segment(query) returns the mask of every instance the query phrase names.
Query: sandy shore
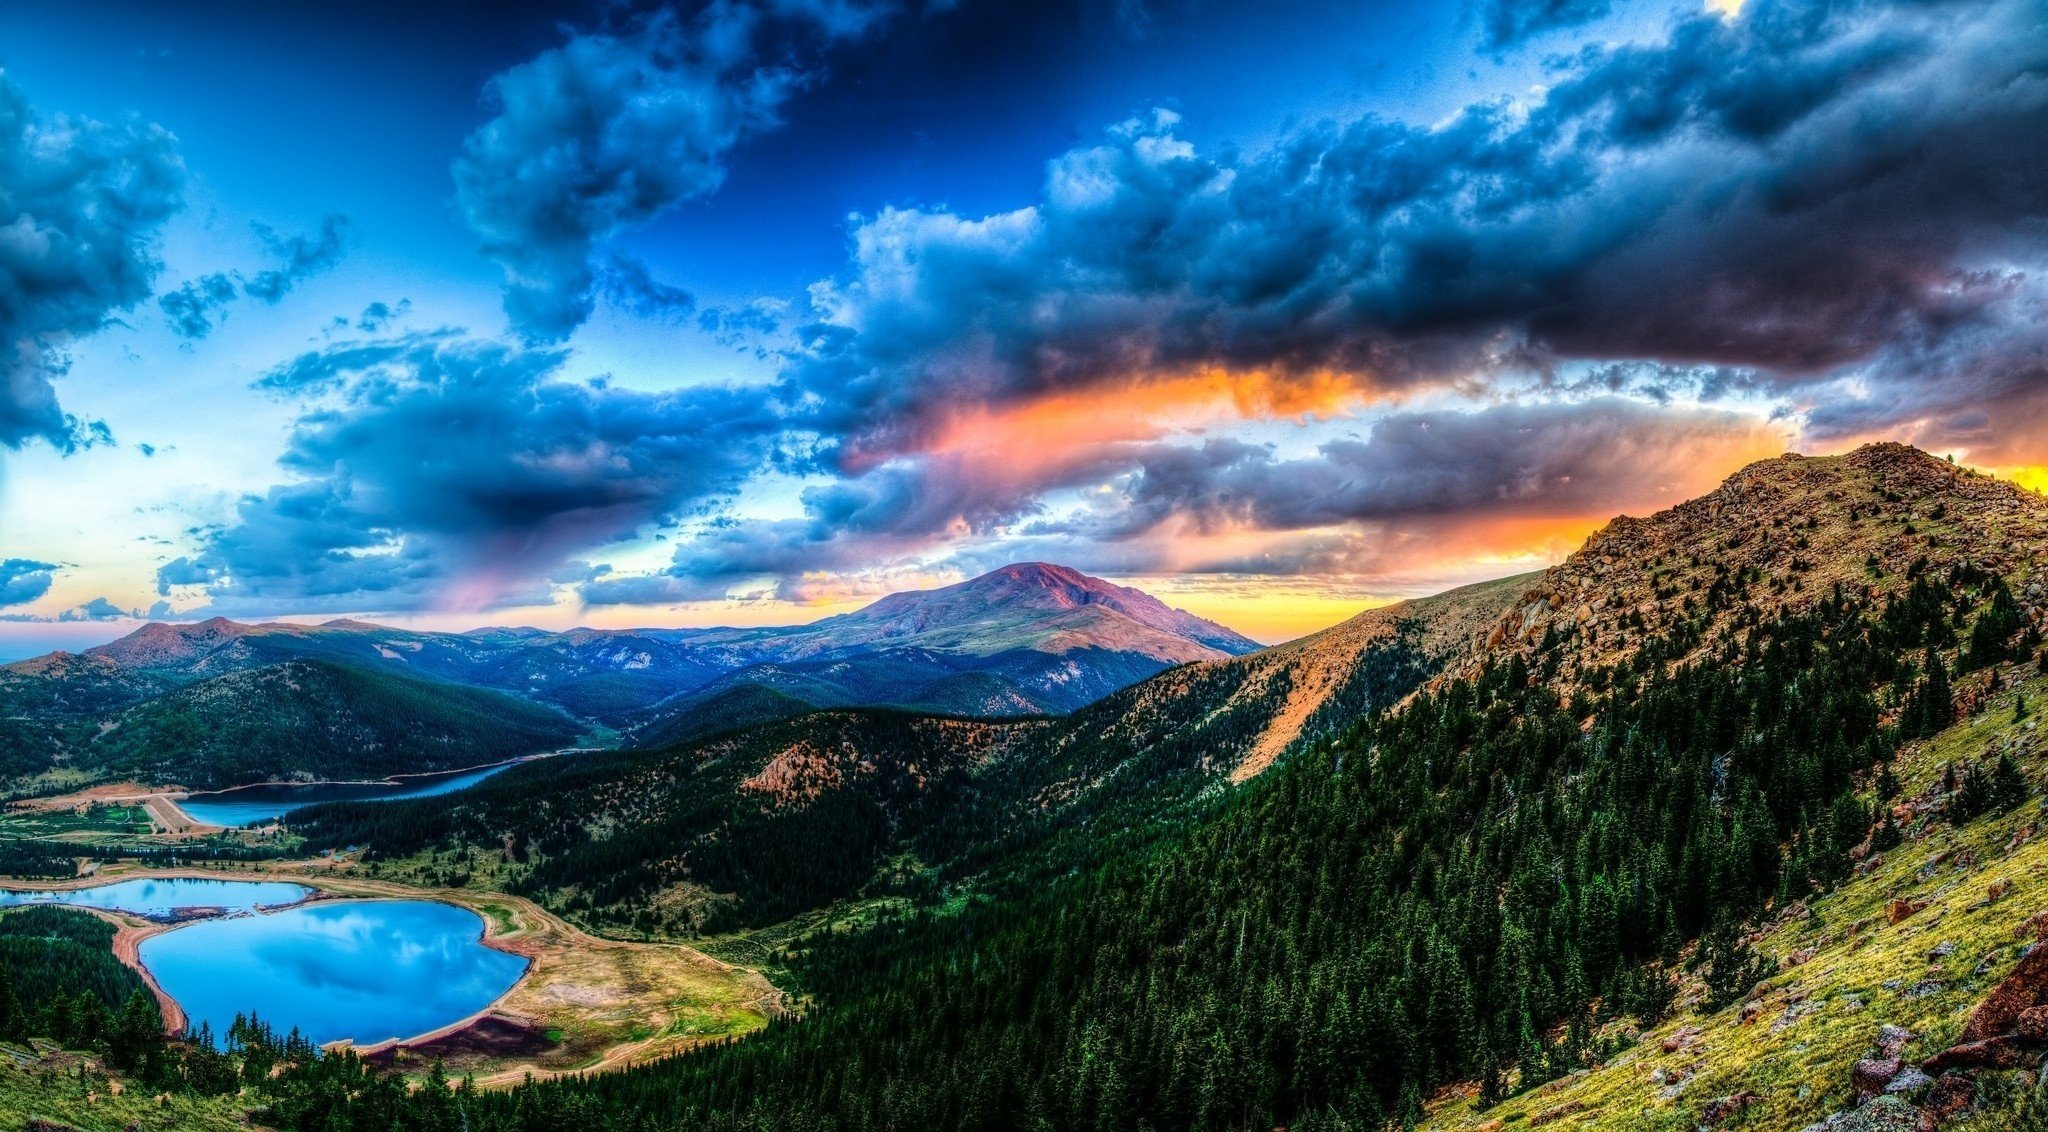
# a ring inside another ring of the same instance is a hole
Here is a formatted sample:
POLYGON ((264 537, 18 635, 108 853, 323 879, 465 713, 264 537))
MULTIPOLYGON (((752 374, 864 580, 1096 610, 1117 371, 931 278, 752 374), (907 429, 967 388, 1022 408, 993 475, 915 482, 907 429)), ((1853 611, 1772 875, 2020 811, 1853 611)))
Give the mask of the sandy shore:
POLYGON ((90 913, 114 924, 117 929, 112 946, 114 955, 125 965, 136 971, 157 1000, 167 1036, 182 1037, 187 1027, 187 1018, 182 1008, 160 985, 153 974, 139 960, 139 946, 145 939, 171 929, 174 925, 110 913, 94 909, 85 909, 90 913))
POLYGON ((79 810, 94 804, 141 805, 160 834, 175 836, 198 836, 221 832, 225 827, 199 822, 177 804, 192 795, 184 790, 156 789, 130 782, 98 785, 67 794, 19 800, 10 805, 23 810, 40 811, 79 810))
MULTIPOLYGON (((361 1054, 388 1054, 430 1044, 454 1048, 449 1071, 473 1074, 481 1086, 506 1087, 526 1079, 603 1070, 667 1056, 706 1042, 756 1029, 783 1010, 782 993, 757 972, 720 961, 685 945, 624 942, 590 935, 522 897, 460 889, 422 889, 391 881, 335 874, 346 862, 324 859, 279 864, 262 870, 115 867, 98 875, 51 883, 9 882, 11 888, 66 891, 125 879, 168 878, 294 882, 314 890, 302 903, 318 900, 431 900, 466 908, 481 917, 484 945, 528 960, 526 972, 498 998, 478 1012, 424 1034, 356 1049, 361 1054), (511 1054, 494 1049, 486 1029, 495 1025, 560 1036, 511 1054)), ((118 926, 114 954, 139 973, 157 996, 169 1033, 183 1033, 185 1015, 138 959, 141 941, 181 926, 121 914, 95 912, 118 926)))

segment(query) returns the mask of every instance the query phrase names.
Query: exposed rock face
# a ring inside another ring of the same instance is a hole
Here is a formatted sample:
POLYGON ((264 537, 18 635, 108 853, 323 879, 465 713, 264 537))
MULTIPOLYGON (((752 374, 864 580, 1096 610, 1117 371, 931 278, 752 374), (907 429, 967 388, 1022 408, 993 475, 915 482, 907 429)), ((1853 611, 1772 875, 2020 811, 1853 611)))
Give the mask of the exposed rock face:
POLYGON ((1920 1132, 1924 1114, 1914 1106, 1895 1096, 1882 1096, 1851 1112, 1837 1113, 1825 1120, 1809 1126, 1803 1132, 1920 1132))
POLYGON ((1978 1007, 1957 1040, 1957 1045, 1979 1043, 1998 1036, 2013 1034, 2019 1029, 2023 1015, 2033 1008, 2048 1005, 2048 948, 2037 947, 2027 953, 1999 985, 1978 1007))
POLYGON ((1974 1081, 1966 1075, 1951 1073, 1943 1075, 1934 1085, 1924 1103, 1924 1111, 1938 1124, 1966 1115, 1974 1109, 1978 1094, 1974 1081))

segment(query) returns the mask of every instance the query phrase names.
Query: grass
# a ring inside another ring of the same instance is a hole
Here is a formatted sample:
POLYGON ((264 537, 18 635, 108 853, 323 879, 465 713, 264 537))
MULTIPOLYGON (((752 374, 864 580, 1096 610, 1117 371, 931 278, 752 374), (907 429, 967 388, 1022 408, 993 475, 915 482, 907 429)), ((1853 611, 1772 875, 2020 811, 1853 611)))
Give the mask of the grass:
POLYGON ((92 1060, 39 1041, 32 1047, 9 1044, 0 1045, 0 1127, 23 1128, 34 1118, 87 1132, 121 1132, 125 1130, 179 1132, 246 1132, 248 1105, 232 1097, 204 1097, 176 1094, 162 1096, 130 1087, 97 1071, 92 1060))
MULTIPOLYGON (((1920 1034, 1905 1055, 1916 1062, 1949 1045, 1981 998, 2002 979, 2032 937, 2021 925, 2048 905, 2048 828, 2048 814, 2032 800, 2012 813, 1955 827, 1937 815, 1919 819, 1902 845, 1882 855, 1882 864, 1809 902, 1809 914, 1784 913, 1755 946, 1778 959, 1782 970, 1751 997, 1762 1006, 1745 1018, 1741 1005, 1707 1016, 1683 1009, 1602 1065, 1478 1112, 1468 1089, 1438 1097, 1425 1127, 1449 1130, 1490 1126, 1657 1132, 1695 1129, 1705 1103, 1743 1091, 1757 1093, 1757 1101, 1718 1127, 1730 1129, 1797 1129, 1851 1105, 1849 1070, 1856 1060, 1869 1055, 1878 1027, 1890 1022, 1920 1034), (1887 903, 1901 899, 1925 902, 1926 907, 1892 926, 1885 917, 1887 903), (1662 1047, 1683 1029, 1697 1029, 1697 1038, 1668 1053, 1662 1047), (1993 884, 2009 885, 2010 895, 1989 899, 1993 884)), ((2011 750, 2039 794, 2048 733, 2036 732, 2037 718, 2015 719, 2015 692, 2009 688, 1978 714, 1902 754, 1894 766, 1910 800, 1938 780, 1944 767, 2011 750)), ((2048 680, 2029 674, 2020 692, 2030 705, 2048 706, 2048 680)))
POLYGON ((0 813, 0 839, 55 839, 97 845, 127 842, 152 833, 154 826, 142 805, 118 804, 91 804, 77 810, 12 808, 0 813))
MULTIPOLYGON (((475 1074, 483 1084, 516 1082, 527 1072, 544 1075, 648 1060, 683 1050, 707 1040, 741 1035, 761 1028, 780 1005, 780 994, 763 975, 678 944, 628 942, 592 936, 524 898, 469 888, 423 888, 381 876, 373 878, 345 865, 260 870, 264 876, 308 882, 339 896, 431 898, 469 908, 485 918, 490 944, 530 959, 529 972, 495 1008, 535 1026, 555 1043, 551 1050, 513 1055, 450 1053, 446 1059, 450 1074, 475 1074)), ((221 870, 248 877, 248 870, 221 870)))

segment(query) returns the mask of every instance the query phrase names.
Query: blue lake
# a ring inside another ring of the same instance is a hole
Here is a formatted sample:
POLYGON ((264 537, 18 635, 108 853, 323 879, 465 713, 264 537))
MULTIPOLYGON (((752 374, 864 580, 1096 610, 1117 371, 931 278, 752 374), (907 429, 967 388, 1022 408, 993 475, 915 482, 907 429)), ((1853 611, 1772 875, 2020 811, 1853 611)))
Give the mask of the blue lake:
POLYGON ((457 791, 504 771, 516 763, 507 763, 478 769, 442 774, 409 776, 382 783, 323 783, 299 785, 256 785, 224 791, 195 794, 177 803, 196 821, 228 827, 244 827, 265 823, 307 806, 328 801, 387 801, 438 795, 457 791))
POLYGON ((235 912, 294 904, 312 893, 309 888, 294 883, 171 878, 126 880, 99 886, 61 891, 0 890, 0 907, 39 904, 56 904, 162 917, 179 908, 216 907, 235 912))
POLYGON ((142 964, 185 1011, 192 1028, 207 1022, 217 1037, 226 1033, 236 1013, 256 1014, 283 1034, 295 1027, 317 1045, 348 1038, 361 1045, 424 1034, 482 1010, 521 978, 528 961, 482 945, 483 920, 473 912, 442 903, 408 900, 326 901, 272 913, 197 922, 147 939, 138 949, 142 964))

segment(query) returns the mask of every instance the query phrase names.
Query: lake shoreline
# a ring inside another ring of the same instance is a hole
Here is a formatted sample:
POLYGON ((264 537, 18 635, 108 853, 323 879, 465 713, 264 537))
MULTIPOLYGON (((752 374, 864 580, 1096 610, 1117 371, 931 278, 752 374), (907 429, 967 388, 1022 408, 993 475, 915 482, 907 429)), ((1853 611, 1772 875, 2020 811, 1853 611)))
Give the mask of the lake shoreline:
POLYGON ((610 749, 569 747, 463 767, 389 775, 376 780, 269 780, 240 784, 215 790, 193 790, 177 786, 150 787, 140 783, 103 783, 61 794, 15 800, 9 806, 46 811, 74 809, 97 804, 125 804, 142 806, 162 834, 178 837, 202 836, 250 826, 230 826, 202 820, 185 808, 184 803, 201 798, 207 803, 235 804, 235 793, 264 789, 300 789, 385 788, 396 789, 481 772, 499 772, 527 762, 610 749))
MULTIPOLYGON (((443 1045, 459 1047, 448 1059, 451 1074, 473 1075, 481 1087, 508 1087, 530 1076, 539 1079, 613 1069, 679 1053, 710 1041, 752 1032, 785 1011, 784 993, 755 970, 728 963, 681 943, 639 943, 594 937, 523 897, 464 889, 425 889, 394 881, 334 874, 345 861, 322 859, 244 871, 186 866, 170 868, 121 868, 109 873, 45 883, 8 881, 8 887, 66 891, 134 879, 277 881, 301 884, 313 891, 294 907, 318 901, 419 900, 461 907, 482 919, 482 945, 527 960, 527 967, 508 989, 484 1009, 421 1035, 354 1048, 360 1055, 401 1057, 417 1047, 443 1045), (494 1020, 573 1036, 548 1047, 502 1055, 490 1051, 486 1033, 494 1020), (650 1018, 657 1023, 651 1035, 635 1029, 650 1018)), ((179 926, 122 915, 133 925, 133 945, 179 926)), ((138 955, 115 953, 154 986, 138 955)), ((181 1020, 184 1008, 171 1002, 181 1020)))

